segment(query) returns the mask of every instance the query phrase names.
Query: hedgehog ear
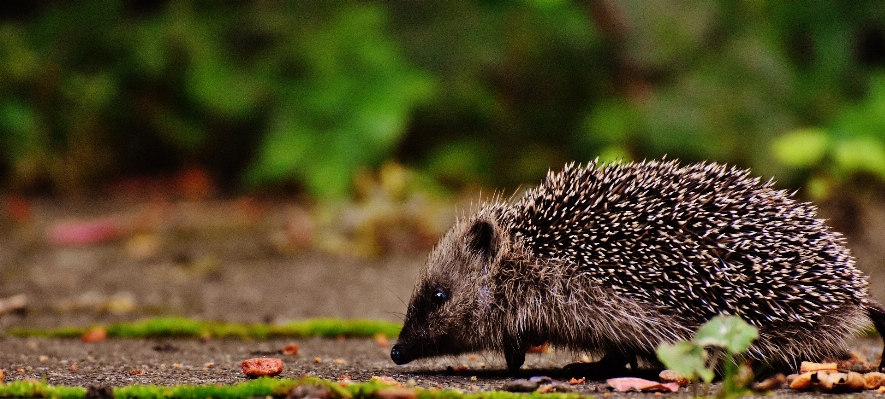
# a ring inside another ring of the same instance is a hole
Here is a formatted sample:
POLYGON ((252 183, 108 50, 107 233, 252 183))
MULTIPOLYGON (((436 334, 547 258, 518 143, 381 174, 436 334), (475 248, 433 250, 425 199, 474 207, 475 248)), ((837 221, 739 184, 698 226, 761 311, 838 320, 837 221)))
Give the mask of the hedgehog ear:
POLYGON ((466 236, 469 251, 473 253, 481 256, 488 260, 492 259, 496 256, 500 246, 501 235, 496 224, 489 221, 480 219, 475 221, 468 231, 466 236))

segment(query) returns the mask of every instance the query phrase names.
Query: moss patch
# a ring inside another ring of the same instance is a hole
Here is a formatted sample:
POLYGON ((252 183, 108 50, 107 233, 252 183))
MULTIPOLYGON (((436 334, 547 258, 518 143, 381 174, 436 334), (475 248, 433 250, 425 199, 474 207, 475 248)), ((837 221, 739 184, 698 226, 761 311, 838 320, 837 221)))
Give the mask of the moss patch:
MULTIPOLYGON (((369 337, 380 334, 391 337, 397 336, 401 327, 399 324, 384 321, 362 320, 344 320, 328 318, 289 322, 284 324, 244 323, 236 323, 196 320, 178 317, 163 317, 161 318, 152 318, 134 322, 115 323, 108 326, 95 326, 105 328, 108 337, 123 338, 146 338, 159 337, 202 338, 206 337, 221 338, 262 339, 273 337, 336 337, 340 336, 353 337, 369 337)), ((13 328, 7 332, 12 335, 23 337, 49 337, 74 338, 82 336, 89 328, 66 327, 58 329, 33 329, 13 328)))
MULTIPOLYGON (((575 394, 543 394, 536 393, 522 394, 500 391, 464 393, 453 390, 440 390, 416 388, 412 389, 393 388, 380 382, 372 381, 341 386, 334 382, 311 377, 304 377, 299 380, 270 378, 265 377, 232 385, 183 385, 170 387, 150 385, 136 385, 114 388, 113 392, 115 399, 134 398, 150 399, 157 398, 229 399, 257 397, 285 397, 289 391, 299 385, 311 385, 327 389, 329 399, 375 399, 388 397, 405 398, 410 396, 416 399, 518 399, 576 399, 582 396, 575 394), (398 389, 394 395, 385 395, 383 390, 398 389)), ((0 398, 46 398, 79 399, 85 398, 87 390, 81 387, 53 386, 35 380, 25 380, 0 385, 0 398)))

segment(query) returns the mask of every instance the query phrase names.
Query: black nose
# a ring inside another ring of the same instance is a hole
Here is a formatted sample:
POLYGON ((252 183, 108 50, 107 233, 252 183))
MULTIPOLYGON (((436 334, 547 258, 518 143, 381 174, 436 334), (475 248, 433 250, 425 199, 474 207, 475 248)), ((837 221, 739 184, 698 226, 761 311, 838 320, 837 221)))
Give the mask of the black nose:
POLYGON ((395 364, 400 365, 407 363, 408 361, 404 352, 401 346, 398 344, 393 346, 391 350, 391 358, 395 364))

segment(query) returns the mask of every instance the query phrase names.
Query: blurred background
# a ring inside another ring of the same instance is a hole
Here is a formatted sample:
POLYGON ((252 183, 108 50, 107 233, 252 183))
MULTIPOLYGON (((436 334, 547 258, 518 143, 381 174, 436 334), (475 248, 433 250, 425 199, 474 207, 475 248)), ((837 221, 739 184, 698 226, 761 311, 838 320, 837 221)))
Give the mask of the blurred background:
MULTIPOLYGON (((578 2, 551 0, 404 2, 400 1, 332 2, 147 0, 7 1, 0 3, 0 185, 3 231, 67 246, 118 241, 134 259, 170 255, 169 262, 199 269, 222 256, 169 248, 208 229, 214 233, 261 225, 269 254, 312 249, 369 258, 409 250, 426 251, 451 222, 456 209, 465 209, 480 196, 537 184, 547 171, 573 160, 637 160, 665 156, 690 161, 712 160, 745 167, 818 204, 835 229, 845 232, 865 271, 885 267, 885 3, 875 0, 846 2, 589 0, 578 2), (135 211, 106 203, 151 203, 135 211)), ((225 243, 232 257, 245 253, 225 243)))

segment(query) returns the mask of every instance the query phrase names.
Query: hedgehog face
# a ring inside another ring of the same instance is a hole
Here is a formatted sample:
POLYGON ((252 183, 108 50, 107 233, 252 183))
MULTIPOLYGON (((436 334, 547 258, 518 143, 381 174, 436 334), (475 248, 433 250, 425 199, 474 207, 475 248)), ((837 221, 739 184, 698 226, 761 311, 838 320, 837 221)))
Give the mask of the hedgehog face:
POLYGON ((489 271, 500 246, 501 236, 495 223, 487 219, 475 218, 469 221, 456 224, 431 253, 408 306, 405 322, 397 343, 391 350, 391 359, 398 364, 404 364, 416 359, 444 355, 452 355, 480 349, 475 342, 488 341, 477 339, 484 333, 477 328, 477 321, 489 307, 489 271))

